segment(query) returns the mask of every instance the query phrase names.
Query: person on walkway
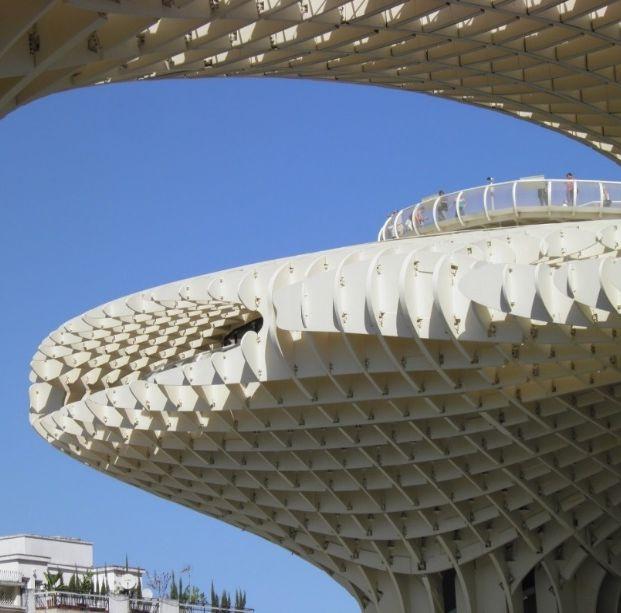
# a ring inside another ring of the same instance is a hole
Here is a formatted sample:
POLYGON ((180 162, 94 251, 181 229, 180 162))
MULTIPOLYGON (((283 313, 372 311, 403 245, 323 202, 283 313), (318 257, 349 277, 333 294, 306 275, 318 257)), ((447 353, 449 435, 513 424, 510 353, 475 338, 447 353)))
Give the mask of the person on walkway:
POLYGON ((538 184, 537 191, 538 198, 540 206, 548 206, 548 186, 547 182, 543 182, 542 184, 538 184))
POLYGON ((438 195, 439 199, 437 207, 437 220, 442 221, 446 219, 446 215, 448 211, 448 201, 443 190, 439 190, 438 195))
POLYGON ((574 175, 570 171, 566 175, 566 195, 565 206, 574 206, 575 202, 576 190, 576 184, 574 175))
POLYGON ((612 203, 609 191, 605 185, 603 185, 602 188, 603 206, 605 207, 609 207, 613 204, 612 203))
POLYGON ((487 191, 488 199, 488 209, 495 210, 495 197, 494 182, 494 178, 490 176, 486 178, 487 183, 489 187, 487 191))
POLYGON ((425 216, 425 210, 423 205, 419 205, 415 210, 415 222, 416 226, 420 228, 425 222, 426 221, 425 216))

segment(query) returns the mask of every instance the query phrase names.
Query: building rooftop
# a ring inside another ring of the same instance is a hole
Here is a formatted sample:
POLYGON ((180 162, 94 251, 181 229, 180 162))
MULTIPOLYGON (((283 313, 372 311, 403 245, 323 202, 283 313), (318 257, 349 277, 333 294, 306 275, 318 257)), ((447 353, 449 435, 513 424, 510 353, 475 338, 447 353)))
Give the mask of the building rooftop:
POLYGON ((91 545, 94 543, 78 538, 74 537, 58 536, 44 536, 26 533, 21 533, 19 534, 0 536, 0 541, 7 540, 22 538, 51 541, 91 545))
POLYGON ((451 232, 467 229, 595 219, 610 217, 621 217, 621 182, 596 180, 558 179, 548 179, 543 176, 533 176, 510 181, 496 183, 491 181, 485 185, 447 193, 440 191, 391 214, 380 230, 378 240, 382 241, 430 234, 451 232))

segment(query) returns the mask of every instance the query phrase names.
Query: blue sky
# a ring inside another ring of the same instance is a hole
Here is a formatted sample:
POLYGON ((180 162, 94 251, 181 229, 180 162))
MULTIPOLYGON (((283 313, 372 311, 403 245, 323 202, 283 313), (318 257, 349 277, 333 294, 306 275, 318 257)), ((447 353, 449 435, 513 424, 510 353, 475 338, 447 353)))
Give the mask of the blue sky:
POLYGON ((559 177, 571 169, 579 178, 621 179, 619 167, 586 147, 550 131, 499 114, 425 96, 379 88, 281 80, 230 80, 152 82, 100 87, 60 94, 23 107, 0 121, 0 189, 3 216, 0 226, 2 368, 0 372, 2 423, 0 430, 0 535, 21 532, 82 537, 94 542, 97 563, 131 562, 152 569, 172 569, 192 565, 192 581, 207 588, 213 578, 218 587, 244 587, 257 613, 354 613, 359 609, 346 592, 315 568, 261 539, 123 484, 79 464, 40 440, 28 424, 28 363, 42 337, 64 321, 103 302, 153 285, 251 262, 373 240, 387 213, 437 189, 451 190, 483 183, 488 174, 499 180, 537 174, 559 177))

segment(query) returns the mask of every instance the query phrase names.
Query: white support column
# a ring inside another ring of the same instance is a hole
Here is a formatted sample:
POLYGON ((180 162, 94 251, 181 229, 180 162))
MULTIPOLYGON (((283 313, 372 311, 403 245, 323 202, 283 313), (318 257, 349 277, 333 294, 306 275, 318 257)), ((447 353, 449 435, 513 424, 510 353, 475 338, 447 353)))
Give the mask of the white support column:
POLYGON ((124 595, 109 594, 109 613, 129 613, 129 598, 124 595))
POLYGON ((175 600, 164 599, 160 600, 159 611, 161 613, 179 613, 179 602, 175 600))
POLYGON ((27 613, 35 613, 35 594, 34 590, 27 589, 22 592, 22 605, 27 613))

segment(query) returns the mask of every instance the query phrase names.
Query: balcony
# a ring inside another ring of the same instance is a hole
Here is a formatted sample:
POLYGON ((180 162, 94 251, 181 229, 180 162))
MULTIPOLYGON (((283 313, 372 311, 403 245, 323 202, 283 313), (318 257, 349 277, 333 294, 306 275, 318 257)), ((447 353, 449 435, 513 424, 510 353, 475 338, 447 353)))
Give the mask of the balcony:
POLYGON ((109 600, 107 596, 84 594, 80 594, 65 592, 44 592, 35 594, 35 607, 37 610, 52 609, 69 609, 83 611, 103 611, 107 612, 109 609, 109 600))
POLYGON ((467 229, 540 223, 586 220, 621 216, 621 182, 561 179, 546 179, 542 177, 530 177, 508 182, 494 183, 446 194, 437 194, 391 214, 377 236, 380 241, 467 229))
POLYGON ((159 609, 159 601, 155 599, 144 599, 130 598, 129 603, 129 607, 130 613, 158 613, 159 609))
MULTIPOLYGON (((110 609, 109 596, 80 594, 65 592, 41 592, 35 594, 35 610, 45 610, 52 609, 97 612, 108 612, 110 609)), ((126 611, 130 613, 159 613, 160 607, 160 601, 156 599, 146 599, 128 598, 126 611)), ((223 609, 209 605, 187 604, 172 602, 173 608, 178 607, 179 613, 224 613, 223 609)), ((254 613, 254 609, 247 608, 241 609, 231 607, 226 609, 226 613, 254 613)), ((171 601, 167 602, 170 610, 171 601)))

